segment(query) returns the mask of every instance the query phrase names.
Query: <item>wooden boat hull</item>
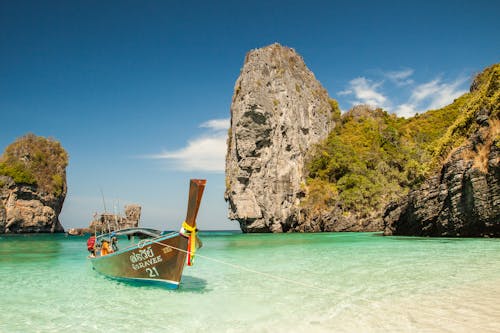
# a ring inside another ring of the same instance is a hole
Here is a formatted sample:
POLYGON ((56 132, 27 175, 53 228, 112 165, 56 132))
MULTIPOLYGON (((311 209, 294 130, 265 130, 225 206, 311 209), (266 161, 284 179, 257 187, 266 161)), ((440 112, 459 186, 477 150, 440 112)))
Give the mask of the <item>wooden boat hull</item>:
POLYGON ((188 238, 178 233, 173 233, 167 235, 142 241, 136 245, 107 255, 90 259, 94 269, 100 273, 112 278, 128 281, 143 282, 158 284, 171 289, 175 289, 179 286, 186 259, 186 252, 188 244, 188 238))

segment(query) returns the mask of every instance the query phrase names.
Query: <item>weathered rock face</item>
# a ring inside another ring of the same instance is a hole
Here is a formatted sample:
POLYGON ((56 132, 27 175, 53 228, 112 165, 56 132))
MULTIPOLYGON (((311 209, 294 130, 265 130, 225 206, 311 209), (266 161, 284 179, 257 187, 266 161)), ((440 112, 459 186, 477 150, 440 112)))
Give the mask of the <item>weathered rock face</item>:
POLYGON ((477 132, 472 135, 468 142, 453 152, 442 168, 440 174, 430 179, 417 190, 410 192, 408 196, 400 202, 389 205, 384 213, 385 235, 404 235, 427 236, 500 237, 500 139, 500 120, 490 118, 489 112, 483 112, 477 116, 476 121, 481 126, 477 132), (467 158, 468 152, 481 150, 485 153, 482 161, 478 160, 479 155, 474 159, 467 158))
POLYGON ((299 222, 294 228, 294 231, 301 232, 374 232, 383 230, 384 226, 380 211, 373 211, 369 216, 360 216, 354 213, 346 213, 337 207, 332 207, 332 209, 319 213, 313 214, 306 209, 302 209, 299 222))
POLYGON ((304 164, 305 156, 312 145, 325 138, 335 125, 332 116, 332 110, 327 93, 304 63, 302 58, 292 49, 276 44, 249 52, 236 84, 231 107, 231 127, 229 133, 226 163, 226 188, 225 197, 229 204, 229 218, 240 222, 241 229, 245 232, 279 232, 288 231, 298 220, 300 200, 304 194, 305 175, 304 164))
POLYGON ((448 138, 461 138, 460 133, 464 133, 464 143, 450 153, 438 174, 427 181, 418 189, 410 192, 408 196, 399 202, 389 205, 384 213, 385 235, 406 235, 429 236, 500 237, 500 85, 500 64, 495 64, 486 69, 475 78, 470 90, 470 102, 464 107, 464 116, 457 122, 448 138))
POLYGON ((41 191, 35 186, 19 184, 14 183, 10 177, 0 176, 0 183, 4 185, 0 189, 0 233, 46 233, 65 232, 58 218, 62 208, 66 193, 66 184, 61 194, 48 193, 41 191))

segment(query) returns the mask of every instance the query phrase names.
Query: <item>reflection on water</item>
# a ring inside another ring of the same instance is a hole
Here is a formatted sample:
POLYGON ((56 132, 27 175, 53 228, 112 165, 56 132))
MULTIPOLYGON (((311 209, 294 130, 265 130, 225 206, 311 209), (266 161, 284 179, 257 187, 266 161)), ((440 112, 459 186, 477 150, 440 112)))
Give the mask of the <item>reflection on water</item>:
POLYGON ((198 277, 186 275, 184 275, 183 274, 181 283, 179 289, 180 292, 197 293, 204 293, 208 291, 207 288, 207 280, 198 277))
MULTIPOLYGON (((101 275, 100 277, 108 283, 117 285, 125 287, 140 288, 143 290, 149 290, 168 291, 171 289, 165 287, 162 283, 155 284, 149 281, 131 280, 125 280, 101 275)), ((206 292, 207 281, 204 279, 198 277, 183 275, 181 282, 178 289, 172 289, 173 292, 202 293, 206 292)))
POLYGON ((5 235, 0 238, 0 264, 31 262, 46 262, 54 260, 60 255, 62 246, 60 239, 64 236, 54 235, 5 235))

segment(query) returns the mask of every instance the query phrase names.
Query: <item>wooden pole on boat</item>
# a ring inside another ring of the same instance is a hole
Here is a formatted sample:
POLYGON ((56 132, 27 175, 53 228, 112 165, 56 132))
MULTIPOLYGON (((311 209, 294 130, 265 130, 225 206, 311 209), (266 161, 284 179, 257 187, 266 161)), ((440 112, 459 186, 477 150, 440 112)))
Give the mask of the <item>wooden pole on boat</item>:
POLYGON ((187 262, 188 266, 192 266, 196 250, 197 236, 196 219, 201 200, 205 186, 206 180, 195 179, 191 179, 190 186, 188 204, 186 219, 183 224, 182 229, 189 232, 189 236, 187 246, 187 262))
POLYGON ((185 222, 191 227, 196 228, 196 219, 198 212, 201 200, 204 190, 206 184, 206 180, 202 179, 191 179, 190 182, 189 198, 186 218, 185 222))

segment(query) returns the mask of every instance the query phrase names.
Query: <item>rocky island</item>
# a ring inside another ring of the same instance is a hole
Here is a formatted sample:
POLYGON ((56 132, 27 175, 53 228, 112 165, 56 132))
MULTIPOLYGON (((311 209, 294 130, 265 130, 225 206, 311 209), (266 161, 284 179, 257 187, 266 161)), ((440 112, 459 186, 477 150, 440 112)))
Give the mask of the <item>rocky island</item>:
POLYGON ((124 207, 124 215, 108 213, 95 214, 92 220, 87 228, 72 228, 68 230, 68 234, 73 235, 80 235, 88 233, 106 233, 110 231, 115 231, 121 229, 138 227, 141 214, 141 206, 134 204, 129 204, 124 207))
POLYGON ((386 235, 467 236, 499 236, 500 215, 499 154, 500 65, 491 66, 474 79, 469 93, 458 98, 450 105, 408 118, 401 118, 373 106, 359 105, 341 115, 336 101, 332 99, 293 49, 274 44, 248 53, 239 77, 236 82, 231 107, 231 118, 226 159, 226 199, 229 204, 229 218, 238 221, 243 232, 385 231, 386 235))
POLYGON ((68 155, 59 142, 49 138, 39 137, 32 134, 27 134, 17 140, 6 148, 0 159, 0 233, 48 233, 65 232, 58 218, 64 202, 67 190, 66 177, 66 167, 68 163, 68 155))

